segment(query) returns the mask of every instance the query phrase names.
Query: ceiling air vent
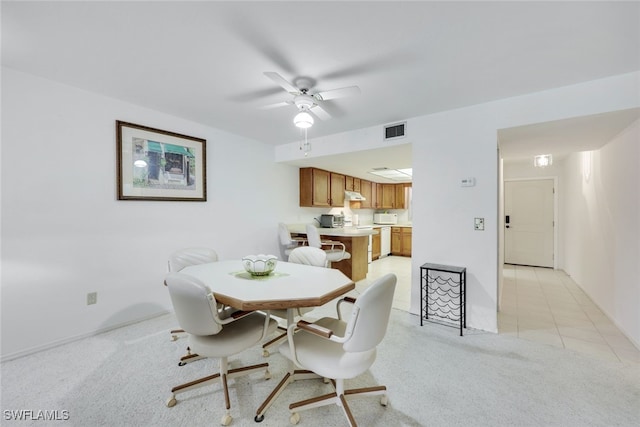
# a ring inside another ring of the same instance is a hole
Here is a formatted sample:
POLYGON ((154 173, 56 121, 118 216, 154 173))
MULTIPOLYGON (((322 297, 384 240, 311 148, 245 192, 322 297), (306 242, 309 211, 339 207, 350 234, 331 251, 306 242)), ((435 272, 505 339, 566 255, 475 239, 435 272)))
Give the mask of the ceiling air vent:
POLYGON ((406 122, 401 122, 403 123, 398 123, 390 125, 384 127, 384 139, 387 140, 401 138, 405 137, 406 127, 406 122))

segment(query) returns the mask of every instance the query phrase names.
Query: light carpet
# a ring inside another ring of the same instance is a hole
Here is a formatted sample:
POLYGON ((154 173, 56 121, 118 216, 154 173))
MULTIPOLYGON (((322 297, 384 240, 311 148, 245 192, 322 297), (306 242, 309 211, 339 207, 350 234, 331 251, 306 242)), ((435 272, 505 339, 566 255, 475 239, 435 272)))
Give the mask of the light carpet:
MULTIPOLYGON (((382 408, 377 397, 364 397, 350 402, 359 426, 638 426, 640 422, 640 374, 638 365, 592 359, 584 355, 507 336, 469 330, 461 338, 455 328, 429 323, 421 327, 417 316, 393 309, 387 334, 379 349, 376 361, 368 373, 347 383, 348 388, 383 384, 388 387, 389 405, 382 408)), ((216 372, 216 360, 203 360, 179 367, 176 360, 184 353, 187 340, 170 341, 168 330, 177 326, 174 314, 159 317, 21 358, 2 363, 2 425, 37 426, 193 426, 218 425, 223 414, 224 399, 219 386, 211 386, 178 396, 178 404, 172 408, 164 406, 172 386, 216 372), (15 421, 7 419, 7 411, 48 410, 68 411, 68 421, 15 421)), ((260 373, 230 381, 233 426, 289 426, 289 402, 328 392, 332 389, 320 380, 299 381, 289 386, 270 409, 260 425, 253 420, 257 408, 286 372, 286 361, 277 353, 264 360, 258 347, 232 359, 232 366, 269 361, 273 378, 265 382, 260 373)), ((346 426, 347 422, 339 408, 328 406, 302 412, 300 426, 346 426)), ((324 314, 321 309, 310 314, 324 314)))

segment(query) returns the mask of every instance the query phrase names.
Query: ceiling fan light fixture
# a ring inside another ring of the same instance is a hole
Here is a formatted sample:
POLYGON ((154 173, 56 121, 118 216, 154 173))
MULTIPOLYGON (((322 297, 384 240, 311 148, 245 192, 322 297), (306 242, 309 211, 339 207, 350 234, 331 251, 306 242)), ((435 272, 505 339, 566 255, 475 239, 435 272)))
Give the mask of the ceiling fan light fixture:
POLYGON ((312 116, 308 113, 305 111, 301 111, 294 117, 293 121, 295 125, 297 127, 305 129, 310 127, 314 124, 314 120, 312 116))

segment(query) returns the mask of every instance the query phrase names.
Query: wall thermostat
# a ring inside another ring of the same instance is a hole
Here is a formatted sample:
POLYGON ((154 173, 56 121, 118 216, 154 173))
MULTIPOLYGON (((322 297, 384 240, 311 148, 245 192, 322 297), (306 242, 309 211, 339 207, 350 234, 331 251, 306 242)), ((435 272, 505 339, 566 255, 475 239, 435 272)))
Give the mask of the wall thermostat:
POLYGON ((461 186, 464 187, 470 187, 475 186, 475 178, 471 177, 467 177, 469 178, 463 178, 461 181, 461 186))

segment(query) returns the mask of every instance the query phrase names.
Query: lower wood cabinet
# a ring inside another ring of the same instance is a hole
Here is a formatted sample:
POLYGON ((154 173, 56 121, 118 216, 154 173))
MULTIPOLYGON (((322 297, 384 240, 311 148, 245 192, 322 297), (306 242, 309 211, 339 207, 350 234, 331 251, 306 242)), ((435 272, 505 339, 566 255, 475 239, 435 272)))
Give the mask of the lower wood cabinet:
POLYGON ((372 260, 375 260, 380 258, 381 254, 381 238, 380 234, 376 234, 372 236, 372 260))
POLYGON ((411 256, 412 235, 412 231, 411 227, 391 227, 391 251, 392 255, 401 256, 411 256))

